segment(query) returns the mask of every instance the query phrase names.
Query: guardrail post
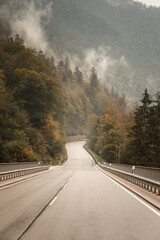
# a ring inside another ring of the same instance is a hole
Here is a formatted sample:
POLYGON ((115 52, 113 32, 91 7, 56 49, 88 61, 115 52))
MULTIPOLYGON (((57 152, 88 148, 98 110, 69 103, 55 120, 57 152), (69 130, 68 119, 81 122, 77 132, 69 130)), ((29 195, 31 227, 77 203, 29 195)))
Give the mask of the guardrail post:
POLYGON ((150 193, 152 191, 152 187, 153 186, 149 185, 148 190, 150 193))
POLYGON ((145 189, 148 190, 148 184, 146 184, 145 189))
POLYGON ((152 187, 152 193, 156 193, 156 187, 152 187))
POLYGON ((141 183, 140 181, 140 187, 144 186, 143 185, 142 181, 141 183))
POLYGON ((132 166, 132 173, 135 174, 135 166, 132 166))
POLYGON ((160 188, 156 188, 156 195, 160 195, 160 188))

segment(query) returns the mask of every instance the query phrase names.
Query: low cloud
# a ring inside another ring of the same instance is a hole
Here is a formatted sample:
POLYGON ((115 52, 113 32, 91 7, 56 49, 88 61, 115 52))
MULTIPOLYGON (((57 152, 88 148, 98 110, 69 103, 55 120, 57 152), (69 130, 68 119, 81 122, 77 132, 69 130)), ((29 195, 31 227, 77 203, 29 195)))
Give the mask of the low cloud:
POLYGON ((30 47, 35 48, 38 50, 42 50, 45 54, 49 55, 53 54, 51 49, 50 49, 49 45, 45 36, 44 27, 45 21, 48 21, 50 17, 51 9, 51 5, 49 5, 44 9, 38 8, 36 7, 34 2, 32 1, 23 1, 13 0, 3 6, 0 11, 1 16, 8 20, 10 24, 12 32, 12 37, 16 34, 18 34, 24 39, 26 46, 30 47))
POLYGON ((122 58, 118 60, 113 59, 109 54, 109 48, 107 48, 99 47, 97 50, 93 49, 89 49, 85 52, 84 57, 84 64, 83 68, 84 68, 86 73, 87 73, 87 69, 91 69, 91 67, 95 67, 97 71, 97 73, 101 81, 104 81, 106 78, 106 74, 110 73, 116 70, 117 69, 114 69, 120 65, 124 67, 122 68, 127 68, 128 66, 127 62, 124 57, 120 57, 122 58))
POLYGON ((130 89, 134 81, 134 74, 133 70, 129 64, 123 56, 119 59, 113 59, 109 54, 110 48, 106 48, 100 47, 97 49, 87 49, 84 53, 81 62, 77 56, 69 56, 70 61, 72 69, 75 65, 79 66, 80 70, 83 72, 84 78, 89 79, 90 74, 92 66, 93 67, 95 67, 100 83, 110 90, 114 87, 115 92, 119 93, 119 95, 124 95, 129 96, 128 91, 127 84, 130 89))
POLYGON ((158 0, 133 0, 134 2, 138 2, 144 4, 149 7, 151 6, 156 7, 160 7, 160 1, 158 0))

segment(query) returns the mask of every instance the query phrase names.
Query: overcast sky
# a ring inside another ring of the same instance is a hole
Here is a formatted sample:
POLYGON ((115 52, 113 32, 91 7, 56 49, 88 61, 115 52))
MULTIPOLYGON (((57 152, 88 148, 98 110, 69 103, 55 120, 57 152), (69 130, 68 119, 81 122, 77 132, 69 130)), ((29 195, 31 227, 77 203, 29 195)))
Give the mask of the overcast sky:
POLYGON ((160 7, 160 0, 134 0, 132 1, 139 2, 140 2, 147 5, 148 6, 153 6, 160 7))

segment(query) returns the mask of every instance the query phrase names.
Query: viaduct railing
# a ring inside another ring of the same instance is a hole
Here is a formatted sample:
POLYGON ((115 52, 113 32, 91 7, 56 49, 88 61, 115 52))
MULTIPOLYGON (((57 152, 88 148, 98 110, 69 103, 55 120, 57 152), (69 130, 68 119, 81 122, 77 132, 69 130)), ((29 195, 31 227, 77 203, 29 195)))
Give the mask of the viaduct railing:
POLYGON ((100 166, 104 169, 122 178, 139 186, 153 193, 157 193, 155 194, 160 195, 160 182, 158 181, 157 181, 150 179, 142 177, 138 175, 132 174, 119 170, 109 167, 107 167, 99 163, 97 164, 100 166))
MULTIPOLYGON (((143 176, 137 175, 133 172, 134 173, 131 173, 124 171, 113 168, 111 163, 110 165, 109 162, 107 167, 105 163, 101 164, 93 153, 93 152, 89 150, 85 145, 84 147, 89 153, 93 158, 96 163, 97 164, 102 168, 110 172, 115 175, 120 177, 141 187, 148 191, 157 194, 155 195, 160 195, 160 181, 155 180, 153 179, 147 178, 143 176)), ((132 166, 128 166, 130 167, 130 171, 132 171, 132 166)), ((159 172, 160 174, 160 169, 159 172)), ((160 175, 159 176, 160 178, 160 175)))
POLYGON ((0 173, 3 172, 11 171, 16 170, 29 168, 38 167, 39 165, 39 163, 37 162, 14 162, 12 163, 0 163, 0 173))
MULTIPOLYGON (((142 177, 152 179, 156 181, 160 181, 160 168, 156 168, 141 166, 134 166, 135 168, 134 170, 136 175, 138 175, 142 177)), ((132 173, 132 169, 133 165, 120 164, 104 162, 102 164, 106 166, 107 167, 111 167, 115 169, 130 173, 132 173)))
POLYGON ((4 172, 0 172, 0 181, 9 180, 7 179, 15 178, 21 176, 27 175, 29 174, 38 172, 48 170, 49 168, 49 166, 40 166, 38 167, 27 168, 21 169, 8 171, 4 172))

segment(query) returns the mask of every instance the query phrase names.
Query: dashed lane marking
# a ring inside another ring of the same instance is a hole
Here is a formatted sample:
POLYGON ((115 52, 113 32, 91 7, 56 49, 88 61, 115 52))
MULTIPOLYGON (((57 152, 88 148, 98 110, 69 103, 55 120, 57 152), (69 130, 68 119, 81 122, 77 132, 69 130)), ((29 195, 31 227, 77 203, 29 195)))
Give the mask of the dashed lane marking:
POLYGON ((49 206, 51 206, 55 203, 58 198, 57 195, 49 204, 49 206))
POLYGON ((66 183, 63 188, 65 188, 68 184, 69 183, 66 183))

